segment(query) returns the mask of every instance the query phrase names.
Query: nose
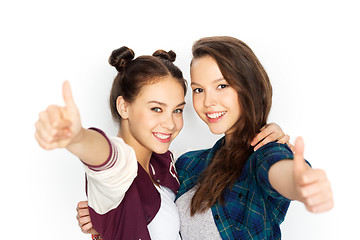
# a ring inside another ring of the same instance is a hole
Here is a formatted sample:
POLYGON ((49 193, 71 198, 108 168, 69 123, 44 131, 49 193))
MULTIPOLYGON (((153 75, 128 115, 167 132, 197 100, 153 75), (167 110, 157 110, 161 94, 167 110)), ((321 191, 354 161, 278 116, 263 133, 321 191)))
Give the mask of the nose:
POLYGON ((163 127, 170 131, 172 131, 175 127, 175 122, 173 118, 172 114, 166 114, 163 119, 161 125, 163 127))
POLYGON ((207 107, 215 106, 216 105, 216 101, 215 94, 213 93, 205 93, 204 96, 205 94, 204 99, 204 106, 207 107))

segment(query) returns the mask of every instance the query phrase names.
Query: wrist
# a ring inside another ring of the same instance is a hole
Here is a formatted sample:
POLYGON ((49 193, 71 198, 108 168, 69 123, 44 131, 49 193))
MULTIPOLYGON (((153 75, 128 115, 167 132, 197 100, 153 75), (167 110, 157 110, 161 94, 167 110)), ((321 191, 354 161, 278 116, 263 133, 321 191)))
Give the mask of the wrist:
POLYGON ((85 129, 82 127, 81 126, 79 132, 75 135, 69 144, 69 146, 75 144, 76 144, 82 141, 83 140, 86 133, 86 129, 85 129))

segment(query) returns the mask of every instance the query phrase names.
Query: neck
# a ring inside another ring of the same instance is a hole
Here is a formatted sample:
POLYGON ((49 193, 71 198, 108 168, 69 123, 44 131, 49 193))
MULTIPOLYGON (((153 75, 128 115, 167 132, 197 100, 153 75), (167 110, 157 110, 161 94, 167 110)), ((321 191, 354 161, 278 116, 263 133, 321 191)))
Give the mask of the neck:
POLYGON ((145 170, 149 175, 149 166, 150 160, 152 153, 152 151, 148 149, 139 143, 133 136, 130 131, 128 126, 127 121, 122 121, 122 123, 118 133, 118 137, 121 137, 124 141, 127 144, 133 148, 135 152, 136 158, 139 163, 145 170))
POLYGON ((225 133, 225 142, 230 143, 231 142, 232 134, 230 133, 225 133))

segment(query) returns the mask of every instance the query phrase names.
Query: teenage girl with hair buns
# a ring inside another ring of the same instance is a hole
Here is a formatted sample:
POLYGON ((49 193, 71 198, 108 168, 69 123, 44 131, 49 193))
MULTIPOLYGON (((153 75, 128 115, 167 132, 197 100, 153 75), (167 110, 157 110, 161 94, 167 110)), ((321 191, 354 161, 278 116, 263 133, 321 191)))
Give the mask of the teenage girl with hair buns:
MULTIPOLYGON (((179 187, 179 182, 174 168, 172 156, 168 149, 171 142, 177 135, 183 126, 183 118, 182 114, 185 103, 186 83, 181 72, 173 63, 176 57, 173 51, 167 52, 160 50, 156 51, 152 56, 140 56, 134 60, 134 52, 126 46, 113 51, 108 62, 117 69, 118 73, 114 80, 110 95, 110 107, 113 118, 119 125, 119 131, 117 137, 107 137, 104 132, 96 128, 84 129, 81 124, 79 113, 72 96, 69 83, 65 82, 63 86, 63 94, 65 102, 65 107, 49 106, 46 111, 42 112, 37 123, 35 136, 40 145, 45 149, 65 148, 80 158, 83 163, 86 172, 87 192, 89 208, 79 209, 79 214, 84 213, 78 222, 90 221, 91 216, 92 223, 86 231, 101 234, 92 236, 96 239, 169 239, 180 239, 179 230, 180 225, 178 210, 174 202, 177 191, 179 187)), ((272 124, 261 133, 268 137, 263 141, 269 141, 273 138, 278 138, 282 141, 288 141, 288 136, 284 135, 278 125, 272 124)))
POLYGON ((184 98, 186 91, 186 83, 180 70, 172 63, 175 59, 175 52, 156 51, 152 56, 141 56, 133 60, 134 52, 126 46, 113 51, 108 62, 117 69, 118 73, 113 83, 110 96, 110 106, 113 118, 120 126, 117 137, 108 137, 101 130, 94 128, 86 129, 82 127, 78 110, 73 99, 69 83, 65 82, 63 86, 63 95, 65 102, 65 107, 49 106, 46 111, 42 112, 37 123, 35 136, 40 145, 47 150, 58 148, 65 148, 82 160, 86 172, 87 192, 90 213, 94 226, 104 239, 179 239, 179 217, 177 208, 174 201, 179 184, 171 154, 168 150, 171 141, 177 136, 183 125, 183 118, 184 98))

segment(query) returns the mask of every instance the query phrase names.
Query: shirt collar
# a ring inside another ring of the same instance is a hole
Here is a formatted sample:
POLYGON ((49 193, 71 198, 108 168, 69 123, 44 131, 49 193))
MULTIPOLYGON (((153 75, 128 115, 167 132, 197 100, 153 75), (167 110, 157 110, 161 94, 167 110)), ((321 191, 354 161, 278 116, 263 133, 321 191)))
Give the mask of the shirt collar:
POLYGON ((214 145, 210 150, 210 151, 206 158, 206 166, 208 166, 213 158, 215 154, 225 143, 225 136, 221 138, 220 138, 214 145))

